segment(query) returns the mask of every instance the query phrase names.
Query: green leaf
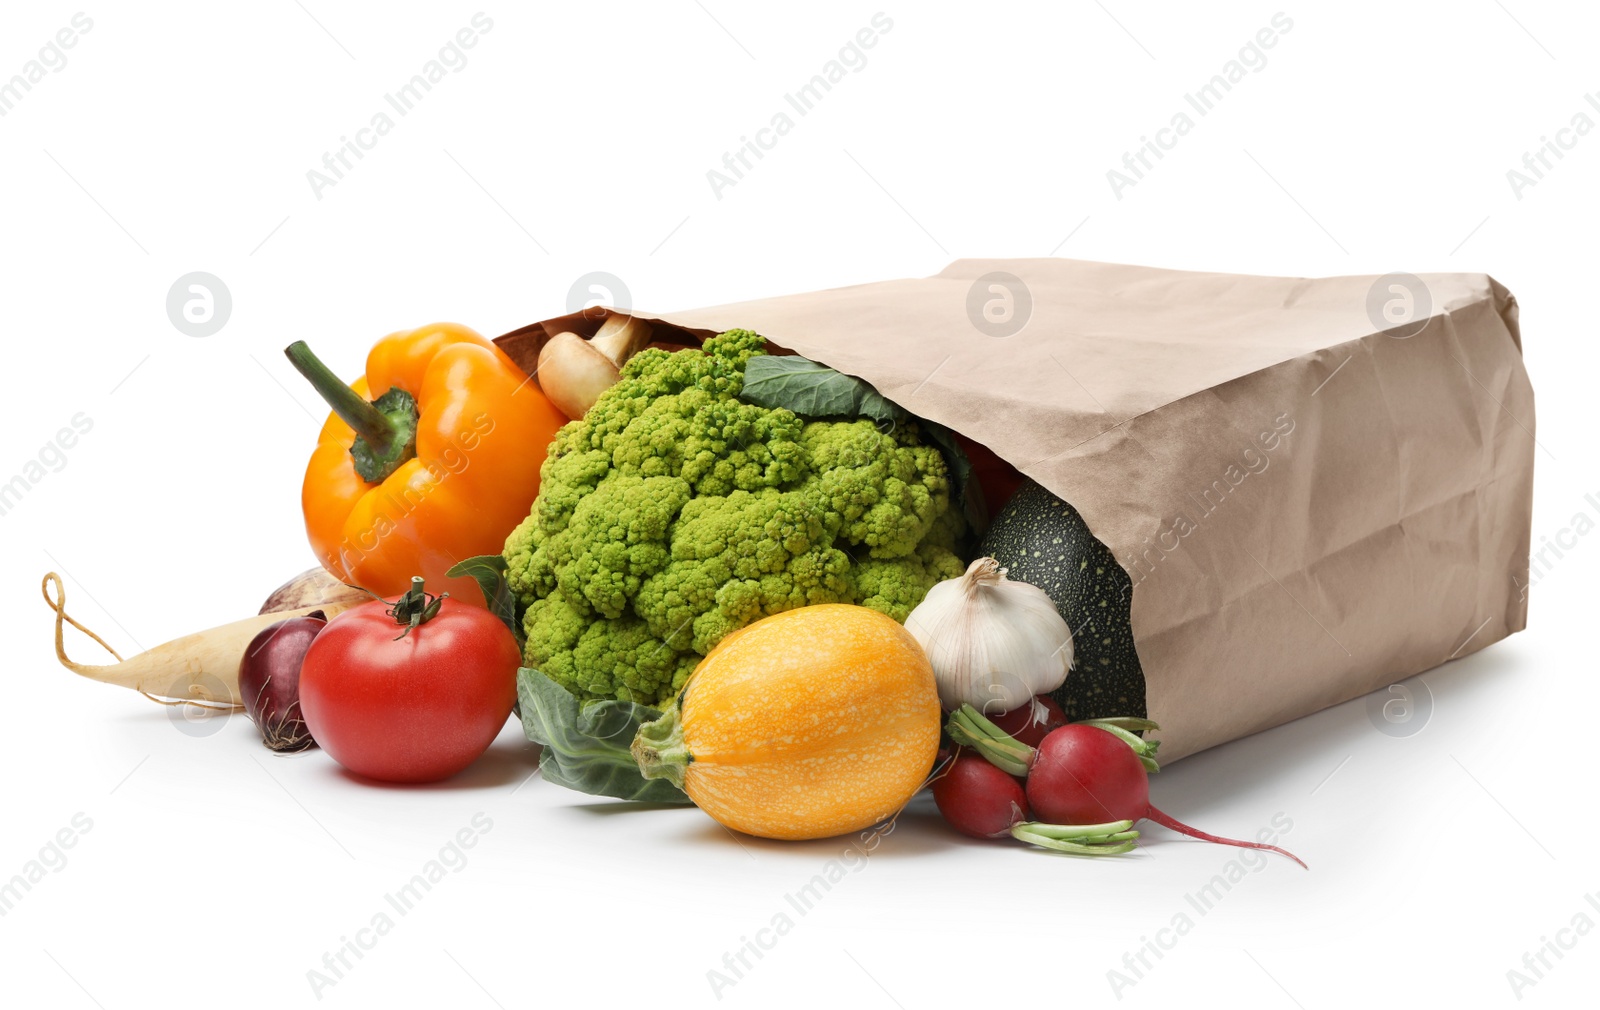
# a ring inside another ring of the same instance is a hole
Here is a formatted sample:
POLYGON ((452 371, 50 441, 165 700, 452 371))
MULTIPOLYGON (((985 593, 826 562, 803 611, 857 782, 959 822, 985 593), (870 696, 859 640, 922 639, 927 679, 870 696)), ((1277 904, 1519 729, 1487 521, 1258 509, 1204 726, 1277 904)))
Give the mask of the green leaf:
POLYGON ((866 381, 845 374, 801 356, 756 355, 746 363, 741 399, 758 406, 788 409, 799 415, 816 418, 839 417, 865 417, 877 422, 902 422, 911 417, 909 413, 884 397, 866 381))
POLYGON ((611 700, 595 702, 581 708, 576 697, 537 670, 523 668, 518 672, 518 694, 522 722, 526 738, 543 746, 540 764, 541 775, 552 783, 590 794, 655 803, 690 803, 688 795, 665 779, 645 780, 629 750, 640 725, 660 719, 660 710, 634 703, 611 700))
MULTIPOLYGON (((881 395, 870 383, 798 355, 757 355, 747 362, 741 399, 758 406, 789 409, 798 415, 815 418, 840 417, 865 417, 877 423, 901 424, 915 416, 881 395)), ((914 418, 928 440, 940 449, 951 472, 953 497, 976 537, 987 529, 989 517, 969 459, 949 429, 926 419, 914 418)))
POLYGON ((506 578, 507 562, 501 554, 474 556, 459 562, 445 573, 452 578, 466 576, 476 580, 483 594, 486 607, 504 623, 512 633, 520 648, 526 641, 521 623, 517 620, 515 600, 506 578))

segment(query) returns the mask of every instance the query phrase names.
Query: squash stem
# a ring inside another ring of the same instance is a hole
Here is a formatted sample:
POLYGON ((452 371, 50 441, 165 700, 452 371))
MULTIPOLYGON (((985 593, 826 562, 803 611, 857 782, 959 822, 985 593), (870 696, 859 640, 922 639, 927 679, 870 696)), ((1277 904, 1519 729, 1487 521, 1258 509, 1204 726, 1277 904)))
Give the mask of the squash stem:
POLYGON ((693 758, 684 741, 680 707, 676 700, 665 708, 661 718, 641 726, 631 745, 630 751, 645 780, 665 778, 680 789, 685 789, 685 772, 693 758))

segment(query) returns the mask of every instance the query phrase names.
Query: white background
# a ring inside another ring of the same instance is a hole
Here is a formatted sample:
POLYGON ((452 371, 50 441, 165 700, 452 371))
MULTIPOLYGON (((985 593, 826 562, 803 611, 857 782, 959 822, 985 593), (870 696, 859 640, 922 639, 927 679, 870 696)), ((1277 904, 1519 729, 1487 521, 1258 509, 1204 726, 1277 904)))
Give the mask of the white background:
MULTIPOLYGON (((1508 972, 1581 913, 1600 885, 1587 728, 1598 704, 1592 633, 1600 537, 1580 536, 1535 586, 1529 631, 1423 677, 1433 703, 1411 736, 1381 734, 1362 699, 1179 763, 1155 781, 1156 803, 1219 833, 1251 834, 1281 812, 1310 873, 1274 858, 1202 917, 1185 903, 1234 853, 1152 830, 1137 857, 1093 862, 955 839, 919 801, 872 858, 801 918, 783 902, 845 845, 737 842, 697 811, 626 811, 545 785, 514 726, 468 774, 433 789, 380 789, 348 779, 324 754, 274 759, 239 717, 190 736, 138 695, 80 680, 55 665, 38 577, 61 571, 75 614, 126 653, 254 612, 268 590, 312 561, 299 523, 299 479, 323 410, 279 353, 300 337, 346 374, 384 332, 450 318, 492 334, 565 311, 568 288, 590 270, 621 276, 637 306, 665 310, 935 271, 957 256, 1060 256, 1211 270, 1304 275, 1489 271, 1517 294, 1540 417, 1534 546, 1597 510, 1594 314, 1597 134, 1586 135, 1519 200, 1505 173, 1590 105, 1600 12, 1547 2, 1137 5, 1125 1, 884 7, 894 25, 854 72, 720 200, 705 177, 880 10, 852 2, 742 8, 731 1, 484 6, 494 25, 453 72, 319 200, 305 175, 471 20, 478 5, 270 0, 251 5, 122 3, 84 9, 94 26, 0 121, 0 281, 5 311, 0 480, 11 478, 79 411, 94 427, 0 522, 8 713, 0 740, 0 880, 20 871, 79 812, 93 821, 67 857, 0 919, 0 976, 8 1006, 298 1006, 318 1003, 307 976, 480 811, 493 825, 453 872, 319 1000, 335 1005, 684 1006, 716 1003, 706 973, 784 910, 796 926, 720 999, 725 1006, 933 1007, 983 999, 1088 1006, 1513 1005, 1508 972), (1294 27, 1145 179, 1116 198, 1105 175, 1283 9, 1294 27), (232 292, 232 318, 207 339, 178 333, 163 304, 172 281, 195 269, 216 274, 232 292), (1106 974, 1185 910, 1195 927, 1120 994, 1106 974)), ((43 1, 0 13, 0 81, 23 68, 79 8, 43 1)), ((1521 1001, 1571 1007, 1600 984, 1600 935, 1561 934, 1577 943, 1521 1001)))

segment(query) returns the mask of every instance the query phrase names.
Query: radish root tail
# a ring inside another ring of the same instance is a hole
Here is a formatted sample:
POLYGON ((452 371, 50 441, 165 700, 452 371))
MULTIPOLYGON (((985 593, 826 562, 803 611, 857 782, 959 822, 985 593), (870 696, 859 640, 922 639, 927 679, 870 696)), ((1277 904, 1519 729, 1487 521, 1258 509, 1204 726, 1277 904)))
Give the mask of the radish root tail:
POLYGON ((1310 869, 1305 862, 1287 850, 1274 845, 1216 836, 1200 830, 1177 820, 1159 810, 1152 805, 1146 814, 1147 818, 1169 829, 1182 834, 1209 842, 1233 846, 1251 848, 1275 852, 1287 857, 1306 869, 1310 869))

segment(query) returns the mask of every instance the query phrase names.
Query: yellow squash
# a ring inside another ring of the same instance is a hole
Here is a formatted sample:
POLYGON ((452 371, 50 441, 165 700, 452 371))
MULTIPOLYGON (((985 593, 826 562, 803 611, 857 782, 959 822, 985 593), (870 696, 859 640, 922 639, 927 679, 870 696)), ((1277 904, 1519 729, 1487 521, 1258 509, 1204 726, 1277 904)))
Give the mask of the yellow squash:
POLYGON ((767 617, 727 637, 705 657, 661 720, 642 727, 632 750, 646 778, 669 778, 719 823, 748 834, 777 839, 823 838, 867 828, 895 814, 923 784, 936 758, 942 716, 933 671, 920 645, 898 622, 872 609, 842 604, 808 606, 767 617))

